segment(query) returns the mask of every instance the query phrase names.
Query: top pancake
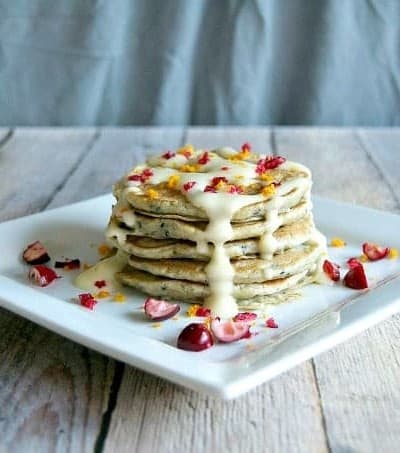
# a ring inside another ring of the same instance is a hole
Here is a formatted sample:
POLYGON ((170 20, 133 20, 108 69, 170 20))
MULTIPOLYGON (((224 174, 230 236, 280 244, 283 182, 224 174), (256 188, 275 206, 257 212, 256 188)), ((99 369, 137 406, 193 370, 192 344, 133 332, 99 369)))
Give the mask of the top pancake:
POLYGON ((210 218, 202 207, 196 205, 193 198, 189 196, 194 189, 185 190, 185 184, 195 182, 199 186, 199 180, 203 181, 203 187, 210 187, 217 177, 220 181, 215 190, 219 194, 229 194, 230 190, 240 190, 242 195, 248 197, 248 202, 233 213, 231 222, 244 222, 264 218, 268 207, 274 203, 275 195, 279 195, 281 200, 280 210, 289 209, 298 203, 303 198, 309 198, 311 186, 311 176, 309 170, 304 166, 290 162, 285 162, 277 168, 269 170, 267 174, 257 175, 255 162, 257 155, 246 158, 234 160, 236 156, 241 154, 229 149, 223 148, 208 153, 209 161, 203 165, 198 163, 204 153, 196 150, 191 157, 187 159, 179 155, 169 159, 155 158, 149 162, 157 167, 151 169, 153 176, 148 178, 139 176, 148 169, 142 166, 129 173, 114 185, 114 194, 118 201, 114 212, 124 211, 130 207, 134 210, 147 215, 175 218, 190 221, 204 221, 210 218), (265 190, 267 186, 272 190, 265 190))

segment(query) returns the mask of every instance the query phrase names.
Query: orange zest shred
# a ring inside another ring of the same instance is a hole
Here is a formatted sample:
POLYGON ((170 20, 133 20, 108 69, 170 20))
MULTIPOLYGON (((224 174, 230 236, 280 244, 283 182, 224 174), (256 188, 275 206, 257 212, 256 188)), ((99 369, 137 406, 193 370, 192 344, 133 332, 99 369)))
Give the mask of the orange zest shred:
POLYGON ((178 169, 182 172, 187 173, 191 173, 198 172, 201 168, 202 166, 199 164, 191 164, 193 165, 188 164, 184 164, 178 169))
POLYGON ((270 173, 266 172, 267 173, 262 173, 259 177, 261 180, 269 182, 273 182, 275 178, 273 177, 275 176, 270 173))
POLYGON ((170 189, 177 189, 178 186, 180 181, 180 176, 178 175, 172 175, 168 178, 167 187, 170 189))
POLYGON ((235 154, 229 157, 229 160, 234 161, 239 161, 247 159, 250 155, 251 153, 250 149, 246 148, 242 148, 242 150, 235 154))
POLYGON ((393 260, 397 259, 399 255, 399 251, 395 248, 390 248, 388 257, 389 259, 393 259, 393 260))
POLYGON ((190 306, 187 311, 187 315, 190 317, 195 317, 198 309, 200 308, 200 305, 198 304, 194 304, 190 306))
POLYGON ((153 323, 151 326, 151 327, 156 328, 161 328, 161 323, 153 323))
POLYGON ((275 186, 274 184, 270 184, 266 186, 262 189, 262 195, 268 197, 274 194, 275 192, 275 186))
POLYGON ((126 296, 124 294, 120 293, 115 293, 112 300, 116 302, 123 303, 126 301, 126 296))
POLYGON ((93 266, 87 263, 83 263, 83 269, 86 270, 91 268, 93 266))
POLYGON ((99 292, 95 294, 95 298, 101 299, 104 298, 110 297, 110 292, 105 290, 103 290, 99 291, 99 292))
POLYGON ((105 256, 111 253, 111 247, 106 244, 100 244, 98 247, 98 252, 101 256, 105 256))
POLYGON ((331 239, 330 244, 333 247, 342 247, 346 246, 346 242, 342 239, 338 237, 335 237, 331 239))
POLYGON ((360 262, 363 262, 364 263, 369 261, 368 257, 364 254, 361 254, 359 258, 360 262))
POLYGON ((186 145, 182 147, 177 150, 176 154, 183 155, 188 158, 193 155, 194 151, 194 149, 193 145, 189 144, 186 145))
POLYGON ((146 192, 147 197, 151 200, 157 199, 159 195, 157 191, 153 189, 149 188, 146 192))

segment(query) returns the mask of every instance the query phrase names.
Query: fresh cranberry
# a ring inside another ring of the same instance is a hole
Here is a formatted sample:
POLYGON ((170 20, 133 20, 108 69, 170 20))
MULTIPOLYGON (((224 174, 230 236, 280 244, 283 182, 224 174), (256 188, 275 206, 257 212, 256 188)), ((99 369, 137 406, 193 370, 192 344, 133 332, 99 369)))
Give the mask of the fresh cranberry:
POLYGON ((177 343, 177 347, 184 350, 198 352, 209 348, 214 345, 214 341, 212 335, 208 328, 204 324, 196 323, 191 323, 183 329, 178 338, 177 343))

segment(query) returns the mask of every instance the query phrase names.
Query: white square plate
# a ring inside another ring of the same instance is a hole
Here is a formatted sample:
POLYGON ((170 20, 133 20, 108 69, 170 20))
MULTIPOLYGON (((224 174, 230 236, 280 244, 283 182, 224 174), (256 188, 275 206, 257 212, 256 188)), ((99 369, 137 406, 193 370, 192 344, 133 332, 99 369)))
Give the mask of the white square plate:
MULTIPOLYGON (((183 302, 178 320, 168 319, 157 328, 144 317, 142 307, 145 295, 126 289, 127 302, 123 304, 101 299, 93 312, 78 305, 75 299, 80 290, 73 286, 73 280, 78 271, 60 272, 64 276, 45 288, 32 287, 27 278, 28 267, 22 263, 21 253, 27 244, 40 239, 49 251, 53 261, 62 257, 79 258, 84 262, 94 263, 98 258, 96 245, 104 242, 104 233, 113 201, 112 196, 108 195, 0 224, 0 235, 3 239, 0 261, 0 305, 49 329, 95 350, 179 384, 225 398, 233 398, 266 381, 301 362, 326 350, 390 316, 400 310, 400 260, 384 260, 365 264, 370 290, 355 291, 338 284, 332 286, 311 285, 302 291, 302 296, 296 301, 271 307, 269 313, 279 324, 279 329, 268 329, 264 324, 265 318, 259 320, 251 331, 258 333, 250 339, 228 344, 219 344, 205 351, 197 353, 176 349, 176 339, 182 328, 196 319, 185 316, 187 305, 183 302)), ((346 239, 348 245, 343 248, 330 248, 331 259, 342 265, 345 272, 347 258, 360 255, 362 242, 370 241, 400 249, 400 216, 315 197, 314 202, 314 214, 317 227, 329 238, 336 236, 346 239)))

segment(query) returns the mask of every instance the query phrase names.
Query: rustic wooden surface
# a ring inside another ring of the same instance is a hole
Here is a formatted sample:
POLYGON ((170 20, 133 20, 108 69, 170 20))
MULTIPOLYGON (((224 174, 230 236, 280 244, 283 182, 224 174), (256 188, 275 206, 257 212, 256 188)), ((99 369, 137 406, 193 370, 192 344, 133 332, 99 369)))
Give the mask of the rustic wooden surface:
MULTIPOLYGON (((233 401, 223 401, 179 387, 69 341, 5 310, 0 308, 0 452, 194 452, 248 451, 289 452, 398 452, 400 440, 400 317, 396 316, 344 344, 301 365, 233 401)), ((0 222, 109 192, 112 184, 126 169, 140 161, 146 154, 190 142, 198 146, 239 145, 248 140, 258 150, 281 154, 310 166, 313 171, 315 194, 400 213, 400 129, 266 128, 223 128, 23 129, 9 130, 2 128, 0 134, 0 222)))

